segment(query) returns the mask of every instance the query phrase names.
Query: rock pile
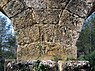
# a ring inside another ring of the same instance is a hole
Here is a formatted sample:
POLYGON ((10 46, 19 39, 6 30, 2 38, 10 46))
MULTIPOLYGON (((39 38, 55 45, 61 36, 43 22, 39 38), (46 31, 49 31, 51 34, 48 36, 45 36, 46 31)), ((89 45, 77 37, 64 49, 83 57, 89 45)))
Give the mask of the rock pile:
POLYGON ((67 63, 66 61, 64 68, 63 66, 63 71, 92 71, 89 69, 91 69, 90 65, 88 61, 76 61, 78 62, 74 61, 68 61, 67 63))
POLYGON ((67 62, 59 61, 57 62, 49 60, 45 61, 34 60, 32 61, 24 61, 16 62, 12 63, 11 61, 11 67, 7 67, 6 71, 91 71, 91 67, 89 62, 87 61, 65 61, 67 62))

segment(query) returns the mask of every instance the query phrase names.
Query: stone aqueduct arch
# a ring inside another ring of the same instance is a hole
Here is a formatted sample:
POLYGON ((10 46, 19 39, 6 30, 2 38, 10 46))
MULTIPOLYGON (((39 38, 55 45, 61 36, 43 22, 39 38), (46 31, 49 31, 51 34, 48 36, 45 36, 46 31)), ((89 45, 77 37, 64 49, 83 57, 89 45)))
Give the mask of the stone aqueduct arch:
POLYGON ((0 5, 4 10, 9 17, 10 18, 12 19, 13 25, 16 32, 18 45, 17 52, 17 58, 23 60, 39 59, 43 59, 44 60, 57 58, 59 59, 66 60, 66 58, 77 58, 77 48, 75 45, 77 40, 84 21, 87 15, 87 13, 90 7, 88 4, 88 1, 90 0, 1 0, 0 5))

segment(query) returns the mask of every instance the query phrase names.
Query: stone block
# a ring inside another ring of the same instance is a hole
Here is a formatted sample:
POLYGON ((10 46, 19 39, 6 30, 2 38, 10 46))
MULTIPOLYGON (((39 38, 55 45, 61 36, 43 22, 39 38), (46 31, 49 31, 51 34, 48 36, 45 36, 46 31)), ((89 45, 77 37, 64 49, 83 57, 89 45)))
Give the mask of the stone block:
POLYGON ((37 59, 42 60, 50 60, 50 59, 58 61, 56 60, 64 60, 66 53, 65 55, 65 51, 60 44, 56 43, 51 43, 47 42, 49 43, 44 42, 40 43, 42 42, 37 42, 33 43, 27 45, 21 46, 19 47, 22 49, 18 50, 18 55, 17 53, 18 57, 17 55, 18 59, 23 60, 33 60, 37 59), (20 53, 22 54, 19 54, 20 53))
POLYGON ((77 25, 79 26, 83 24, 84 20, 84 19, 79 17, 76 15, 75 15, 67 10, 64 10, 59 21, 59 25, 64 26, 66 26, 69 30, 73 30, 76 29, 77 25))
POLYGON ((44 23, 44 21, 46 17, 46 11, 43 9, 38 10, 34 9, 33 12, 33 19, 35 19, 37 23, 44 23))
POLYGON ((40 37, 41 41, 50 42, 55 42, 55 36, 56 26, 52 24, 44 24, 46 25, 41 24, 40 27, 40 34, 41 32, 40 37))
POLYGON ((73 61, 68 61, 62 62, 64 61, 58 61, 58 63, 59 71, 90 71, 91 69, 91 67, 89 61, 83 61, 71 60, 73 61))
POLYGON ((12 22, 13 20, 13 25, 15 30, 26 28, 30 26, 30 27, 35 24, 35 20, 33 18, 32 14, 32 10, 26 9, 28 10, 26 10, 19 14, 14 17, 16 18, 13 18, 12 22))
POLYGON ((58 24, 60 17, 61 11, 63 10, 59 9, 54 9, 52 10, 46 10, 46 16, 44 22, 45 23, 50 24, 48 23, 53 24, 58 24))
POLYGON ((29 27, 17 30, 17 37, 18 43, 19 45, 23 45, 27 44, 38 41, 39 39, 39 29, 38 25, 33 25, 35 26, 29 26, 29 27))
POLYGON ((47 0, 47 10, 52 9, 64 9, 67 4, 70 0, 47 0))
POLYGON ((31 0, 33 1, 29 0, 24 0, 24 1, 28 7, 30 7, 36 9, 48 9, 46 10, 55 9, 61 9, 65 8, 66 4, 71 0, 31 0))
POLYGON ((91 71, 91 67, 89 61, 68 61, 64 64, 63 71, 91 71))
MULTIPOLYGON (((10 62, 6 62, 6 66, 10 63, 11 66, 8 67, 5 67, 7 69, 7 71, 11 71, 12 70, 12 71, 17 71, 18 70, 18 71, 25 70, 25 71, 35 71, 35 70, 43 70, 43 71, 58 71, 57 64, 55 61, 52 61, 52 60, 47 60, 47 61, 44 61, 44 60, 41 61, 40 60, 32 60, 32 61, 19 61, 17 62, 15 61, 15 62, 10 61, 10 62), (9 69, 9 70, 8 69, 9 69)), ((6 70, 5 71, 6 71, 6 70)))
POLYGON ((16 15, 21 12, 23 12, 21 11, 25 9, 23 3, 18 0, 13 0, 9 2, 4 8, 4 10, 8 16, 8 17, 12 17, 16 15))
POLYGON ((87 14, 89 9, 85 2, 80 0, 72 0, 68 6, 67 5, 67 10, 68 10, 73 13, 81 17, 84 17, 85 18, 87 14))
POLYGON ((56 10, 58 9, 52 10, 45 10, 47 9, 43 10, 45 9, 35 10, 34 8, 33 13, 33 18, 37 21, 35 22, 40 23, 51 24, 49 23, 53 24, 51 23, 56 24, 57 24, 60 18, 61 9, 56 10))
POLYGON ((24 1, 28 7, 30 7, 34 9, 46 9, 46 4, 45 0, 24 0, 24 1))
POLYGON ((23 70, 30 71, 30 70, 33 71, 39 69, 39 70, 50 71, 91 71, 91 66, 89 62, 90 61, 80 61, 76 60, 64 61, 60 61, 56 62, 51 60, 31 60, 27 61, 29 60, 25 61, 17 61, 17 62, 14 60, 9 61, 11 62, 6 61, 5 64, 5 68, 10 70, 7 71, 9 71, 13 70, 14 71, 18 70, 19 71, 23 70), (11 66, 8 67, 7 65, 8 65, 9 62, 11 66))
POLYGON ((63 27, 65 33, 64 37, 65 41, 66 44, 70 44, 71 45, 75 44, 79 36, 78 34, 80 34, 77 32, 81 31, 81 28, 83 24, 84 20, 84 19, 77 17, 79 16, 73 15, 73 13, 68 12, 70 11, 64 10, 62 16, 61 17, 58 25, 62 27, 63 27))
POLYGON ((42 41, 49 42, 60 43, 65 41, 64 35, 65 36, 66 35, 64 29, 64 27, 58 25, 52 24, 40 24, 39 28, 40 26, 40 34, 41 32, 40 37, 41 42, 42 41))

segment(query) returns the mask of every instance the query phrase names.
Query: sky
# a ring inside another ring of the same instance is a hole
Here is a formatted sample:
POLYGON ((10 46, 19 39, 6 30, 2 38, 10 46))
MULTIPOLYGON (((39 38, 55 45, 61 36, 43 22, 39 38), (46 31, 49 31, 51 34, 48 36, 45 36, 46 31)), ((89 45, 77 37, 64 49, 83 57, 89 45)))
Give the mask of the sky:
POLYGON ((93 12, 85 21, 83 25, 82 29, 86 29, 84 28, 90 23, 91 19, 91 18, 95 17, 95 12, 93 12))
MULTIPOLYGON (((11 37, 15 36, 15 31, 14 33, 13 25, 10 19, 5 15, 1 12, 0 13, 0 42, 2 45, 6 45, 4 44, 8 43, 9 40, 8 39, 10 38, 9 34, 11 34, 11 37), (3 25, 3 29, 2 27, 3 25)), ((8 49, 7 48, 3 49, 7 51, 8 49)), ((3 48, 3 47, 2 46, 2 48, 3 48)))
MULTIPOLYGON (((6 23, 5 28, 7 31, 7 33, 11 33, 14 34, 14 30, 12 25, 13 25, 11 22, 11 20, 1 12, 0 13, 0 19, 3 18, 5 19, 6 23), (9 29, 9 30, 8 31, 8 29, 9 29)), ((3 24, 1 23, 0 23, 1 26, 3 24)))

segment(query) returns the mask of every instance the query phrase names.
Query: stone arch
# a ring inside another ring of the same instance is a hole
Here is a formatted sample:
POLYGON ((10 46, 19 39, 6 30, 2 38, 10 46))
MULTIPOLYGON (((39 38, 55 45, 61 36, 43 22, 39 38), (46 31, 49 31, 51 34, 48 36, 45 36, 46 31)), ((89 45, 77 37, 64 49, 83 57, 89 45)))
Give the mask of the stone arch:
POLYGON ((88 0, 31 0, 23 0, 25 1, 19 0, 5 0, 7 1, 3 0, 2 1, 0 4, 3 8, 8 16, 13 20, 14 26, 15 29, 17 33, 18 47, 17 54, 18 52, 18 59, 25 60, 29 60, 39 58, 39 59, 43 59, 45 60, 55 58, 52 56, 60 56, 57 58, 64 60, 65 60, 68 58, 72 59, 72 58, 76 59, 77 57, 77 48, 75 45, 77 40, 79 36, 79 33, 83 24, 84 21, 87 15, 88 11, 91 7, 92 6, 88 5, 88 0), (39 57, 39 53, 41 53, 41 56, 39 57), (40 51, 38 50, 41 49, 40 51))

